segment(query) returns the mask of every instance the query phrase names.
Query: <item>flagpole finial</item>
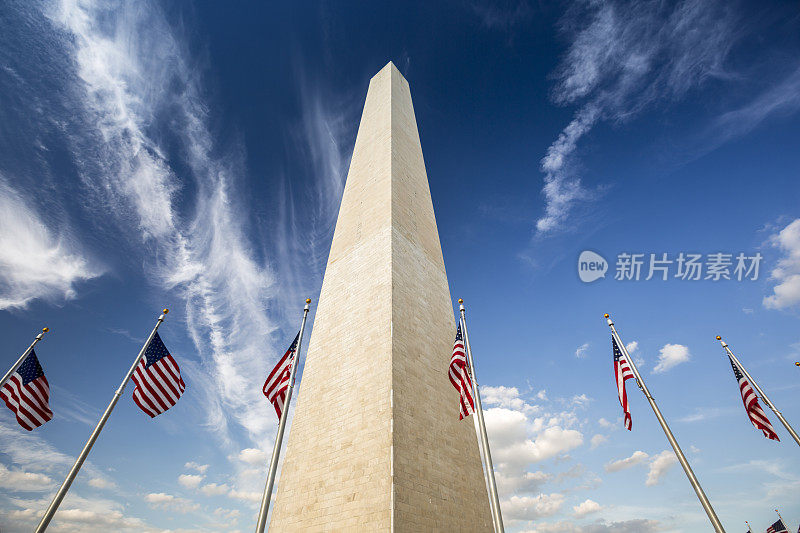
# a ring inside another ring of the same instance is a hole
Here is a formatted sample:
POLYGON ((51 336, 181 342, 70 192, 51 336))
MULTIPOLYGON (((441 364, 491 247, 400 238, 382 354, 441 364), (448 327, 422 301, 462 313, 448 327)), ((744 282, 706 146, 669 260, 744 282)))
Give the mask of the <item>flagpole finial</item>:
POLYGON ((169 313, 169 309, 165 308, 162 311, 163 314, 167 314, 169 313))
POLYGON ((49 328, 48 327, 44 327, 42 330, 43 333, 47 333, 49 330, 49 328))
POLYGON ((716 340, 721 341, 722 339, 720 335, 717 335, 716 338, 716 340))
POLYGON ((797 366, 800 367, 800 361, 794 363, 796 367, 797 366))
POLYGON ((459 298, 458 302, 459 304, 463 304, 463 299, 459 298))
POLYGON ((603 315, 605 316, 603 317, 608 319, 610 316, 608 313, 606 313, 603 315))
POLYGON ((306 299, 306 304, 310 304, 311 303, 311 299, 309 298, 306 299))

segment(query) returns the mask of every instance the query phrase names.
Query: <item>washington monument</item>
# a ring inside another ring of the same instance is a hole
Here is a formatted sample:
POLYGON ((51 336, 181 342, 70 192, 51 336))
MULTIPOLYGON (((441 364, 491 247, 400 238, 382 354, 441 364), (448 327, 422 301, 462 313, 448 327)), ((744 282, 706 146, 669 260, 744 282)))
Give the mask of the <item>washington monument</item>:
POLYGON ((270 531, 491 531, 492 520, 473 419, 459 420, 459 395, 447 379, 455 329, 453 309, 408 82, 391 62, 371 79, 336 225, 270 523, 270 531))

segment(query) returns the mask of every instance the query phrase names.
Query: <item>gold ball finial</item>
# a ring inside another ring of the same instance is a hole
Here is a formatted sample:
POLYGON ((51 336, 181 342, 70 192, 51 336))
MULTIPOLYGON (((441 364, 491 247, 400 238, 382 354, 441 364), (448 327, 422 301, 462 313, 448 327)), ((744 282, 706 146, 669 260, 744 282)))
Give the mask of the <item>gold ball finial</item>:
POLYGON ((45 333, 47 333, 49 330, 49 328, 47 327, 45 327, 41 330, 45 333))
POLYGON ((800 361, 796 362, 795 361, 795 366, 796 366, 800 367, 800 361))
POLYGON ((165 308, 164 308, 162 312, 164 313, 162 314, 167 314, 169 313, 169 309, 165 308))
POLYGON ((607 313, 605 313, 604 316, 604 318, 609 318, 610 315, 607 313))
POLYGON ((717 335, 716 338, 716 340, 719 340, 717 341, 721 340, 721 336, 717 335))
POLYGON ((311 299, 309 298, 307 298, 306 301, 307 304, 310 304, 311 303, 311 299))
POLYGON ((459 298, 458 302, 459 304, 463 304, 463 299, 459 298))

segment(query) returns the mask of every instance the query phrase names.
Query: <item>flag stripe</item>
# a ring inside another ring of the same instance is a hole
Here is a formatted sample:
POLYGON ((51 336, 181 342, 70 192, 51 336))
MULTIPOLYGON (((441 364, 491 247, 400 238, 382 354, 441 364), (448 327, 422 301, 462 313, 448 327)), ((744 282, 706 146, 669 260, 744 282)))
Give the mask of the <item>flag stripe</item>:
POLYGON ((262 388, 262 392, 273 405, 279 420, 281 418, 286 398, 286 392, 290 384, 291 371, 295 356, 299 337, 299 332, 287 351, 279 360, 269 374, 262 388))
POLYGON ((459 403, 459 419, 463 419, 471 415, 474 411, 474 402, 472 394, 472 381, 470 376, 460 324, 460 322, 457 328, 452 357, 451 357, 448 375, 453 387, 458 391, 460 396, 459 403))
POLYGON ((178 364, 166 348, 157 332, 147 347, 144 355, 137 365, 132 378, 136 386, 133 393, 132 398, 137 406, 148 416, 153 417, 163 413, 175 405, 185 390, 185 384, 181 376, 178 364))
POLYGON ((29 431, 40 426, 53 418, 53 413, 49 406, 49 385, 33 349, 24 360, 0 390, 0 396, 8 408, 13 412, 20 426, 29 431))
POLYGON ((767 416, 759 404, 757 395, 749 382, 731 357, 729 356, 734 375, 738 382, 740 392, 745 409, 749 419, 754 427, 762 432, 764 437, 773 440, 780 441, 772 426, 767 416))
POLYGON ((635 378, 628 362, 626 358, 618 346, 612 333, 612 347, 614 362, 615 377, 618 391, 619 400, 624 412, 624 425, 627 430, 632 430, 632 419, 628 403, 627 393, 625 386, 625 381, 629 379, 635 378))

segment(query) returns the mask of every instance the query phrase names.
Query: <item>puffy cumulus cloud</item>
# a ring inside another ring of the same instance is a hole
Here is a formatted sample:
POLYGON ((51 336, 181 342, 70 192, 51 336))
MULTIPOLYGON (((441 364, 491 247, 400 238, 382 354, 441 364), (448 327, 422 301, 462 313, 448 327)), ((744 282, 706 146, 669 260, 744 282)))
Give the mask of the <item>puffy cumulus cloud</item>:
POLYGON ((772 290, 772 294, 765 297, 762 302, 764 307, 772 309, 782 309, 797 305, 800 301, 800 219, 796 219, 770 238, 771 244, 780 249, 783 255, 774 269, 770 272, 770 280, 776 283, 772 290))
POLYGON ((34 299, 59 300, 73 299, 76 295, 76 287, 79 282, 102 275, 102 269, 88 260, 76 242, 68 234, 56 235, 39 216, 34 208, 0 177, 0 309, 19 308, 27 306, 34 299))
POLYGON ((524 409, 525 403, 520 396, 519 390, 515 387, 511 387, 499 386, 495 387, 489 386, 481 387, 481 398, 483 402, 488 405, 495 405, 506 408, 519 410, 524 409))
POLYGON ((532 438, 528 438, 527 420, 522 413, 497 408, 486 410, 487 431, 490 435, 493 456, 497 457, 498 462, 512 468, 523 468, 528 464, 545 460, 567 452, 583 444, 583 436, 580 431, 572 429, 566 429, 557 425, 553 425, 535 433, 532 438))
POLYGON ((214 496, 228 494, 230 491, 230 487, 225 484, 211 483, 204 485, 200 488, 200 492, 207 496, 214 496))
POLYGON ((585 358, 588 354, 588 350, 590 346, 591 345, 587 342, 578 347, 575 352, 575 356, 578 358, 585 358))
POLYGON ((92 487, 99 489, 108 489, 115 488, 116 484, 108 478, 100 477, 94 477, 89 480, 88 484, 92 487))
POLYGON ((598 418, 598 424, 603 427, 608 428, 613 428, 615 427, 613 423, 604 418, 600 418, 599 420, 598 418))
POLYGON ((657 485, 665 473, 678 462, 677 458, 673 451, 669 450, 665 450, 652 458, 647 476, 646 483, 647 486, 652 486, 657 485))
POLYGON ((252 465, 267 465, 268 457, 267 453, 262 450, 255 448, 247 448, 242 450, 241 450, 237 457, 242 462, 252 465))
MULTIPOLYGON (((63 533, 107 533, 111 531, 145 533, 158 531, 128 510, 120 502, 101 498, 85 498, 73 491, 67 495, 51 525, 51 530, 63 533)), ((0 510, 0 515, 4 515, 3 522, 7 525, 13 524, 12 531, 32 531, 38 523, 44 510, 50 502, 49 497, 33 500, 12 498, 7 501, 13 509, 0 510)))
POLYGON ((662 348, 660 349, 658 363, 653 369, 653 373, 662 373, 674 367, 679 364, 684 363, 689 361, 691 357, 688 347, 680 344, 667 344, 662 348))
POLYGON ((201 506, 187 499, 164 493, 151 493, 144 497, 145 501, 152 507, 158 509, 178 512, 183 514, 198 511, 201 506))
POLYGON ((188 469, 194 470, 202 474, 204 474, 209 467, 209 465, 207 464, 199 464, 195 462, 189 462, 185 463, 184 467, 188 469))
POLYGON ((595 449, 596 448, 602 444, 608 441, 608 437, 604 435, 600 434, 595 434, 590 440, 591 449, 595 449))
POLYGON ((234 489, 227 494, 231 498, 252 503, 260 503, 263 497, 263 493, 255 491, 242 491, 234 489))
POLYGON ((601 520, 591 524, 576 524, 572 522, 564 521, 549 523, 537 523, 533 529, 526 530, 522 533, 652 533, 663 530, 658 521, 653 520, 639 519, 607 523, 601 520))
POLYGON ((47 491, 55 485, 55 481, 48 476, 40 473, 28 472, 18 469, 10 469, 0 463, 0 488, 6 489, 12 492, 36 492, 47 491))
POLYGON ((189 474, 183 474, 178 477, 178 483, 184 487, 192 489, 196 489, 203 481, 205 476, 201 475, 189 474))
POLYGON ((520 520, 532 520, 544 517, 551 516, 559 511, 564 503, 565 497, 559 493, 551 494, 540 494, 536 496, 513 496, 507 500, 501 502, 501 509, 504 517, 511 521, 520 520))
POLYGON ((520 475, 507 475, 502 471, 496 471, 495 475, 498 492, 501 496, 505 496, 516 493, 532 493, 539 492, 543 484, 553 479, 553 475, 541 471, 531 472, 525 472, 520 475))
POLYGON ((616 472, 627 469, 647 461, 650 455, 642 451, 635 451, 631 456, 620 460, 613 461, 605 465, 605 472, 616 472))
POLYGON ((598 503, 590 499, 586 499, 586 500, 578 505, 573 507, 573 513, 576 518, 580 518, 592 513, 600 511, 603 507, 598 503))

